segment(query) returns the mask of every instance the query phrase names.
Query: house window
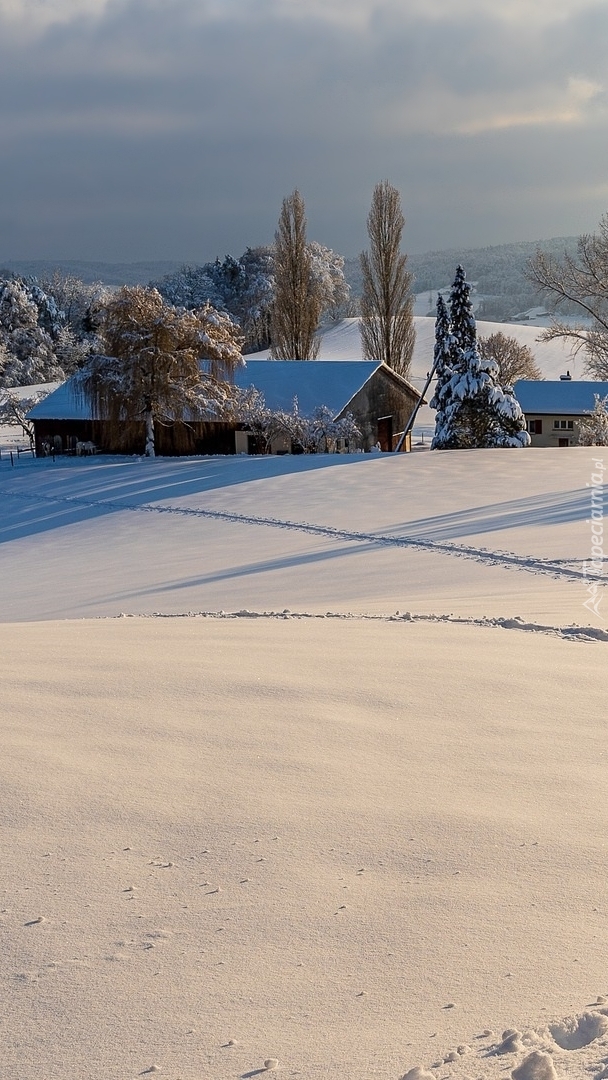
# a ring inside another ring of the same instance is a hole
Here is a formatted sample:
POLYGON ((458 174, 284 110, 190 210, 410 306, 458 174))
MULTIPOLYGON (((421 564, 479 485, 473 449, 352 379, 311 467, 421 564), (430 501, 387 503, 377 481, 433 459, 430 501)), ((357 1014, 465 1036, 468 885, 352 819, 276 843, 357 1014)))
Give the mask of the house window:
POLYGON ((573 430, 573 421, 564 419, 555 419, 553 422, 553 428, 563 430, 573 430))
POLYGON ((573 422, 574 421, 570 420, 567 422, 567 426, 568 430, 573 430, 573 422))
POLYGON ((530 434, 542 435, 542 419, 538 418, 528 420, 528 430, 530 434))

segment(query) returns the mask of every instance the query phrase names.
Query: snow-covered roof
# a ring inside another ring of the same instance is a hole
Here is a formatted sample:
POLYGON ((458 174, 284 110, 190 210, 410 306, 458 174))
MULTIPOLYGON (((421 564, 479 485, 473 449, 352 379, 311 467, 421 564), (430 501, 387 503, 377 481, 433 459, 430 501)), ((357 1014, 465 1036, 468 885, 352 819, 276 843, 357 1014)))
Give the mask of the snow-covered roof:
POLYGON ((28 414, 29 419, 49 419, 82 420, 91 419, 91 408, 81 395, 74 393, 74 379, 72 378, 59 385, 57 389, 32 408, 28 414))
POLYGON ((326 405, 336 416, 380 366, 376 361, 353 360, 349 361, 293 361, 247 360, 246 367, 238 370, 235 376, 236 385, 244 389, 253 386, 263 394, 267 406, 274 410, 279 409, 290 410, 296 396, 301 415, 311 415, 318 406, 326 405))
MULTIPOLYGON (((253 386, 262 393, 269 408, 291 410, 294 398, 298 397, 298 407, 302 415, 311 415, 318 406, 326 405, 336 416, 381 365, 374 361, 291 361, 247 360, 246 367, 238 369, 235 375, 235 384, 244 389, 253 386)), ((84 398, 75 392, 73 379, 69 379, 30 411, 29 417, 33 419, 50 419, 83 420, 91 418, 91 410, 84 398)), ((414 394, 419 393, 409 382, 391 373, 397 379, 414 394)))
POLYGON ((579 381, 575 380, 520 380, 515 383, 514 392, 524 414, 540 414, 582 415, 593 410, 595 393, 603 398, 608 394, 608 382, 579 381))

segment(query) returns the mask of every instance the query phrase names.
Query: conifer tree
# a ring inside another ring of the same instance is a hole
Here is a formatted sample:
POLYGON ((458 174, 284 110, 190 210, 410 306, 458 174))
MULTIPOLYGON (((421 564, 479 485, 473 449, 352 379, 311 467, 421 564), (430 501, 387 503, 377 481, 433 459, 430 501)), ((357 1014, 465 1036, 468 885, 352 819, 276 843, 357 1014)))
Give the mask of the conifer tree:
POLYGON ((434 393, 430 403, 430 407, 437 410, 441 408, 445 409, 448 402, 446 394, 446 388, 453 375, 452 361, 453 341, 450 331, 449 316, 442 294, 438 294, 436 308, 434 359, 434 367, 437 380, 434 393))
POLYGON ((522 411, 512 392, 500 386, 498 380, 498 365, 489 357, 482 357, 477 347, 475 321, 470 301, 470 287, 466 281, 464 269, 459 265, 450 296, 449 333, 446 326, 447 316, 444 305, 438 302, 435 354, 440 356, 438 381, 431 405, 437 410, 436 427, 431 449, 460 449, 490 447, 521 447, 531 445, 522 411))
POLYGON ((466 281, 466 275, 464 269, 460 263, 457 268, 455 277, 450 294, 450 329, 455 349, 465 351, 475 346, 477 337, 476 330, 476 324, 470 298, 471 285, 466 281))

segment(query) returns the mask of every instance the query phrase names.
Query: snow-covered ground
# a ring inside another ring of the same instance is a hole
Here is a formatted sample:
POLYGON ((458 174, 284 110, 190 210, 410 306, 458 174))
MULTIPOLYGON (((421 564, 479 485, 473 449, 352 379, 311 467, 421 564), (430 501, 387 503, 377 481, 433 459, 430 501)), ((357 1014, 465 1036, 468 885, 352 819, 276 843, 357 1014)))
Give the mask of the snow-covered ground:
POLYGON ((430 1079, 594 1080, 608 1075, 606 672, 608 597, 600 584, 598 611, 589 610, 585 561, 591 560, 591 487, 601 478, 600 449, 571 448, 340 457, 160 460, 104 458, 0 462, 0 579, 2 884, 1 1072, 12 1080, 120 1080, 155 1073, 173 1080, 253 1078, 275 1059, 277 1074, 327 1080, 393 1080, 418 1067, 430 1079))
MULTIPOLYGON (((3 821, 1 1061, 10 1080, 119 1080, 157 1072, 173 1080, 260 1076, 269 1061, 284 1075, 336 1080, 429 1079, 597 1080, 608 1075, 608 909, 605 898, 608 823, 604 713, 608 604, 604 578, 591 593, 591 490, 603 477, 602 450, 570 449, 339 457, 164 459, 0 459, 0 656, 0 784, 3 821)), ((480 323, 482 335, 501 328, 532 347, 547 378, 578 372, 561 344, 536 345, 534 328, 480 323)), ((323 359, 359 358, 358 321, 349 319, 323 335, 323 359)), ((412 380, 421 387, 432 356, 434 320, 418 318, 412 380)), ((435 418, 428 408, 421 413, 415 436, 428 440, 435 418)))

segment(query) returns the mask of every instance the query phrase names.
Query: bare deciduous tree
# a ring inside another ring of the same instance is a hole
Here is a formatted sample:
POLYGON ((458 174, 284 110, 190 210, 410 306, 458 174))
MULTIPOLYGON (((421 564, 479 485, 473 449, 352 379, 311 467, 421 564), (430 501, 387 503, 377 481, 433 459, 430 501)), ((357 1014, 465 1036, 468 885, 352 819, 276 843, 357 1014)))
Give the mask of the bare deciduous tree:
POLYGON ((101 337, 108 355, 94 355, 79 377, 80 392, 91 404, 95 416, 109 424, 113 442, 118 443, 143 422, 145 426, 145 455, 155 457, 155 424, 167 424, 217 416, 226 397, 230 395, 230 377, 241 361, 241 338, 231 320, 208 305, 192 312, 167 305, 156 289, 136 286, 121 288, 105 306, 100 327, 101 337))
POLYGON ((478 344, 479 353, 483 360, 494 360, 498 366, 498 375, 497 380, 501 387, 509 386, 513 387, 515 382, 519 379, 537 380, 544 378, 540 369, 529 346, 519 343, 516 338, 498 332, 485 337, 478 337, 478 344))
POLYGON ((608 379, 608 213, 600 221, 598 234, 584 235, 579 238, 575 257, 566 252, 561 260, 539 250, 528 265, 527 276, 545 296, 551 298, 557 308, 566 303, 572 303, 591 320, 589 326, 568 324, 557 319, 540 335, 540 340, 547 341, 559 338, 570 340, 574 354, 582 350, 586 353, 586 366, 589 373, 600 379, 608 379))
POLYGON ((399 192, 386 180, 376 185, 367 221, 370 249, 360 257, 363 280, 363 292, 361 302, 361 338, 364 358, 382 361, 403 376, 408 375, 415 341, 415 332, 413 320, 413 299, 411 294, 412 274, 406 269, 407 257, 399 252, 405 220, 402 212, 399 192))
POLYGON ((289 360, 313 360, 318 354, 319 342, 316 334, 322 309, 322 302, 313 271, 312 259, 306 238, 306 222, 304 201, 297 188, 290 197, 284 199, 275 238, 275 293, 271 321, 271 356, 276 359, 289 360))

